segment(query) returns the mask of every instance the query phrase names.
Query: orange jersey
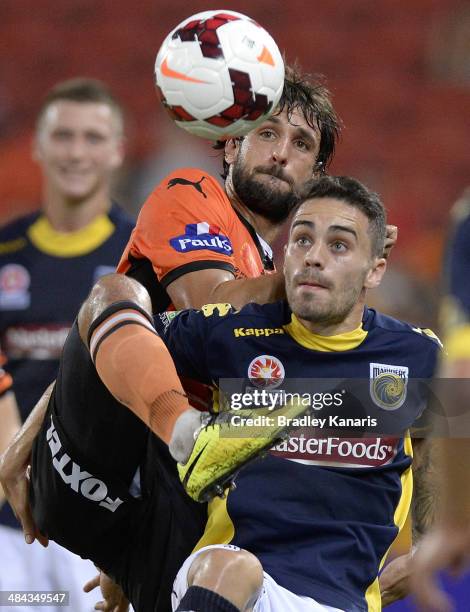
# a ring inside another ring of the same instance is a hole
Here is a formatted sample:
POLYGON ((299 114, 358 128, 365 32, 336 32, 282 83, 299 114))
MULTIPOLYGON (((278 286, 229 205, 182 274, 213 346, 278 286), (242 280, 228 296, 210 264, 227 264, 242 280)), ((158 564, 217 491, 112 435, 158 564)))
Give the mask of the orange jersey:
POLYGON ((4 355, 0 352, 0 396, 12 387, 12 379, 10 375, 2 367, 6 361, 4 355))
POLYGON ((255 231, 253 227, 234 210, 222 186, 212 177, 200 169, 179 169, 168 176, 159 184, 144 204, 133 232, 118 267, 119 272, 129 274, 146 286, 151 296, 155 312, 163 311, 172 304, 165 289, 169 284, 184 274, 199 270, 215 268, 231 271, 236 278, 253 278, 273 269, 271 249, 255 231))

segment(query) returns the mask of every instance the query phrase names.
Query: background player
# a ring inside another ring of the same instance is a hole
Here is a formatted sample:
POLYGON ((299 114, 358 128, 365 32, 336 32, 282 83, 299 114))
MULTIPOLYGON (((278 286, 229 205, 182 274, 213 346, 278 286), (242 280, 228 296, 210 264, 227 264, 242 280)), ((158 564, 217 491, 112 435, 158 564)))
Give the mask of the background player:
MULTIPOLYGON (((13 374, 16 398, 23 420, 27 417, 38 397, 56 376, 59 358, 65 338, 81 304, 96 280, 103 274, 114 270, 132 229, 132 223, 111 201, 110 189, 114 172, 120 167, 123 157, 123 112, 118 102, 102 82, 85 79, 75 79, 57 84, 47 95, 38 114, 33 156, 40 166, 43 178, 42 210, 16 220, 0 229, 0 343, 8 359, 8 371, 13 374)), ((80 611, 80 600, 87 601, 80 587, 93 568, 77 559, 76 570, 72 556, 54 546, 46 552, 35 546, 27 551, 22 543, 18 526, 9 508, 5 506, 1 515, 0 544, 4 553, 2 557, 2 589, 43 589, 66 588, 71 591, 71 604, 80 611)))
MULTIPOLYGON (((469 432, 462 427, 460 439, 451 435, 438 441, 440 473, 439 490, 439 511, 436 525, 420 544, 415 555, 413 565, 412 588, 414 596, 423 609, 443 612, 452 609, 452 604, 436 584, 435 572, 445 569, 457 573, 468 567, 468 560, 470 553, 470 488, 467 483, 470 470, 470 449, 469 432)), ((443 303, 441 323, 445 334, 446 353, 443 357, 440 374, 442 378, 454 379, 451 406, 465 407, 470 405, 469 385, 461 380, 470 378, 470 284, 468 280, 470 276, 470 190, 467 189, 452 210, 453 224, 444 271, 446 290, 443 303)))

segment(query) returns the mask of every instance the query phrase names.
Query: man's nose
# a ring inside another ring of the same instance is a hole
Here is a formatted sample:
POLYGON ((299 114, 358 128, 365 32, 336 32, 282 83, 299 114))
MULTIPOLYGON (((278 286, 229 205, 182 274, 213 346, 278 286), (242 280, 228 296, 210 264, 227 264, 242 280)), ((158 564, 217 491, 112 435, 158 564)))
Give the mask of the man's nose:
POLYGON ((284 167, 287 165, 289 156, 289 144, 287 140, 283 139, 276 142, 274 148, 273 146, 272 158, 274 162, 284 167))

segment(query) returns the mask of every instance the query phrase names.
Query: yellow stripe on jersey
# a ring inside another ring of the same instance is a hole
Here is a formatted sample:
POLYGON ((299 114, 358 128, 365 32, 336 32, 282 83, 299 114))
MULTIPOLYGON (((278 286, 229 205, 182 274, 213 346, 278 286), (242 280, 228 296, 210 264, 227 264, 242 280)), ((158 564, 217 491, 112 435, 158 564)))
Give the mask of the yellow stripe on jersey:
POLYGON ((55 230, 45 216, 41 216, 28 230, 27 234, 34 246, 43 252, 49 255, 66 258, 84 255, 100 247, 115 231, 115 227, 107 215, 103 214, 94 219, 92 222, 82 229, 72 232, 59 232, 55 230))
POLYGON ((295 314, 292 314, 291 322, 284 326, 285 331, 297 342, 303 347, 314 350, 324 352, 337 352, 351 350, 359 346, 364 341, 367 336, 367 332, 362 328, 362 324, 353 331, 331 336, 324 336, 316 334, 308 330, 298 319, 295 314))
POLYGON ((234 537, 235 531, 234 525, 227 511, 227 498, 223 499, 216 497, 208 504, 208 520, 206 524, 205 530, 203 535, 195 547, 193 553, 206 546, 216 544, 227 544, 231 542, 234 537))
MULTIPOLYGON (((398 503, 394 513, 394 522, 398 529, 397 536, 390 546, 381 560, 379 567, 379 571, 382 569, 389 552, 405 524, 409 511, 411 503, 413 488, 413 478, 411 464, 401 475, 401 484, 402 492, 398 503)), ((365 597, 368 607, 368 612, 381 612, 382 609, 379 582, 378 576, 368 588, 365 593, 365 597)), ((411 439, 408 431, 404 439, 404 453, 408 456, 413 457, 413 452, 411 439)))
POLYGON ((445 351, 443 355, 443 361, 446 363, 461 360, 470 359, 470 324, 466 324, 464 325, 458 326, 451 330, 444 341, 445 351))

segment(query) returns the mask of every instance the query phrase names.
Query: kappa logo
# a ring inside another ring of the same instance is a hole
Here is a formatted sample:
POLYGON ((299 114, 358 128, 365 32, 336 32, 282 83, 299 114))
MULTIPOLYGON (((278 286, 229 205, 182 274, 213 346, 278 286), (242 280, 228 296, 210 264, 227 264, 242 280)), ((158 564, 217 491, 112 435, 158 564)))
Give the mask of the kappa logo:
POLYGON ((248 367, 248 377, 253 385, 257 387, 268 388, 273 389, 279 386, 285 380, 285 370, 281 361, 276 357, 269 355, 260 355, 252 360, 248 367))
POLYGON ((268 337, 274 335, 285 334, 284 328, 250 328, 240 327, 238 328, 234 328, 233 333, 236 338, 251 336, 259 337, 260 336, 268 337))
POLYGON ((442 350, 443 348, 443 344, 441 340, 439 338, 431 329, 427 328, 423 328, 413 327, 412 330, 417 333, 423 335, 432 339, 439 345, 442 350))
POLYGON ((212 304, 208 304, 201 306, 201 310, 205 317, 209 317, 216 314, 220 317, 223 317, 230 313, 232 308, 231 304, 227 303, 214 303, 212 304))
POLYGON ((198 250, 207 250, 226 255, 230 255, 234 252, 229 238, 221 233, 220 228, 207 222, 201 222, 185 225, 185 234, 170 239, 170 245, 177 251, 183 253, 198 250))
POLYGON ((402 406, 407 396, 407 388, 409 368, 407 366, 403 366, 375 363, 370 363, 370 394, 373 401, 378 407, 388 411, 395 410, 402 406))
POLYGON ((167 190, 177 185, 190 186, 194 187, 205 199, 207 196, 203 190, 201 184, 206 177, 202 175, 202 177, 199 181, 195 182, 189 180, 184 178, 177 177, 170 180, 167 185, 167 190))

